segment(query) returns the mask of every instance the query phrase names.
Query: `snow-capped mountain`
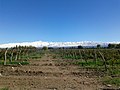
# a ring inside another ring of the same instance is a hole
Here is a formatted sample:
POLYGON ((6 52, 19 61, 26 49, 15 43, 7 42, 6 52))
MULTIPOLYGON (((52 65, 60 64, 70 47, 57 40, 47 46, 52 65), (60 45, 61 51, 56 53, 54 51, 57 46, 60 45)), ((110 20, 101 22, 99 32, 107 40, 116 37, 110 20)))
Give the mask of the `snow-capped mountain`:
POLYGON ((91 46, 89 47, 93 46, 97 46, 99 44, 104 47, 108 46, 109 43, 116 43, 116 44, 120 43, 120 42, 104 42, 106 43, 102 42, 98 42, 88 41, 74 42, 49 42, 37 41, 35 42, 30 42, 16 43, 0 44, 0 48, 6 48, 15 47, 16 45, 19 46, 30 46, 41 47, 45 46, 50 47, 66 47, 77 46, 81 45, 82 46, 89 46, 87 47, 91 46))

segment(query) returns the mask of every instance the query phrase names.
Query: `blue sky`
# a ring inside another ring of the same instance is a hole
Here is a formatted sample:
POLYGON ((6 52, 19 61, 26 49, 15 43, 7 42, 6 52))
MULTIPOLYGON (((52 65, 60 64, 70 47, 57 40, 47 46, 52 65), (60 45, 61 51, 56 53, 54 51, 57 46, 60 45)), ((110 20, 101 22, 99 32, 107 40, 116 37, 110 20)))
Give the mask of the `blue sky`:
POLYGON ((102 42, 111 41, 120 41, 120 0, 0 0, 0 43, 21 42, 28 41, 28 42, 41 40, 44 41, 53 41, 57 42, 74 41, 104 41, 102 42))

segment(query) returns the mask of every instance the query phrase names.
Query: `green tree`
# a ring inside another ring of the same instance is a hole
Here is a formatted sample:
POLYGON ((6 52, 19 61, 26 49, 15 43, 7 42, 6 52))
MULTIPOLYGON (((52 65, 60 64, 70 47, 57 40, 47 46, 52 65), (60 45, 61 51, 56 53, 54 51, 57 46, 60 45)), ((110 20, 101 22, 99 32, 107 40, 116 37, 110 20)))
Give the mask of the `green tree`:
POLYGON ((108 48, 115 48, 117 46, 114 44, 108 44, 108 48))
POLYGON ((45 46, 41 49, 46 50, 48 50, 48 48, 49 47, 45 46))
POLYGON ((84 48, 80 45, 79 44, 78 49, 82 49, 84 48))
POLYGON ((117 43, 116 48, 120 48, 120 44, 118 44, 117 43))
POLYGON ((98 43, 97 48, 101 48, 101 45, 99 44, 98 43))

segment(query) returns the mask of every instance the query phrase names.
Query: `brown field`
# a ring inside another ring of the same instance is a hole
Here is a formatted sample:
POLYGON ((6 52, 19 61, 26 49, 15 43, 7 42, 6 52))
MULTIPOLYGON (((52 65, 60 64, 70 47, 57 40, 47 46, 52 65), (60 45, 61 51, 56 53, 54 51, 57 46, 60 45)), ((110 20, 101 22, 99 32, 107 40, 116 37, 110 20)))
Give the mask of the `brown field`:
MULTIPOLYGON (((17 66, 0 66, 0 73, 1 71, 0 80, 0 88, 10 88, 7 90, 103 90, 102 88, 106 87, 105 86, 101 84, 98 78, 100 76, 99 73, 94 72, 91 70, 83 69, 77 66, 70 64, 69 65, 69 61, 65 62, 67 61, 63 59, 54 59, 50 56, 52 55, 46 54, 48 55, 44 55, 41 59, 37 60, 32 60, 28 61, 31 63, 29 65, 17 66)), ((4 89, 2 90, 6 90, 8 89, 4 89)))

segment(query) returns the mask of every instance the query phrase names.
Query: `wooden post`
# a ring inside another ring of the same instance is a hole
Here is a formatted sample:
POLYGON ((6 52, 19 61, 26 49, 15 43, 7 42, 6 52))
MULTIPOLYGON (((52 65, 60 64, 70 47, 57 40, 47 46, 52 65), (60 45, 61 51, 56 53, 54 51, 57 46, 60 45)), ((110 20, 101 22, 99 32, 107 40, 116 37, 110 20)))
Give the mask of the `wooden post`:
POLYGON ((13 52, 11 52, 10 62, 11 61, 12 63, 13 56, 13 52))
POLYGON ((8 48, 6 48, 5 55, 4 65, 6 65, 7 60, 7 56, 8 48))
POLYGON ((96 64, 97 60, 97 57, 96 50, 94 50, 94 54, 95 56, 94 60, 95 62, 95 66, 97 63, 96 64))
POLYGON ((19 54, 19 58, 18 58, 20 61, 21 57, 21 50, 20 48, 19 54))
POLYGON ((107 64, 103 54, 98 50, 98 51, 102 58, 104 63, 105 71, 107 71, 107 64))
POLYGON ((79 50, 80 55, 82 62, 82 67, 83 65, 83 59, 81 51, 79 50))

